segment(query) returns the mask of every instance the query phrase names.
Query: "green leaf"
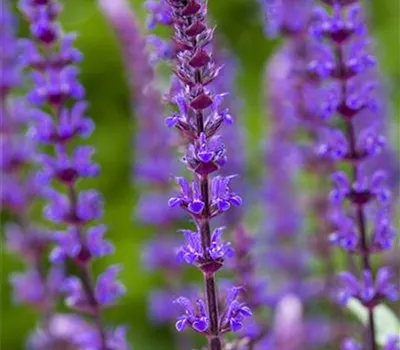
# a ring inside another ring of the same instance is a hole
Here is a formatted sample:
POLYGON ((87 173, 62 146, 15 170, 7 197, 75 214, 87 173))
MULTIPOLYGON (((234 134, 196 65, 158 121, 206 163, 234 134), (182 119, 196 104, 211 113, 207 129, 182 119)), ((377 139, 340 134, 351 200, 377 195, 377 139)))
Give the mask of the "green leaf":
MULTIPOLYGON (((399 334, 400 330, 400 321, 389 307, 383 304, 377 306, 374 310, 374 314, 376 333, 376 338, 379 345, 384 345, 390 336, 399 334)), ((368 326, 368 309, 363 306, 357 299, 352 298, 348 303, 347 307, 364 325, 368 326)))

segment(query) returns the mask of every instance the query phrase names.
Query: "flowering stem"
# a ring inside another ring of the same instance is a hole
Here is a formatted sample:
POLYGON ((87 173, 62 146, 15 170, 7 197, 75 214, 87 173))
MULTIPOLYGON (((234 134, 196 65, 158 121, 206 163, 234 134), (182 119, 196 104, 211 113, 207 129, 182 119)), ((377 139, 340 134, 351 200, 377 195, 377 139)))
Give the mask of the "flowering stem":
MULTIPOLYGON (((364 204, 357 204, 356 213, 356 218, 360 239, 362 259, 362 269, 372 272, 369 253, 369 246, 367 238, 367 232, 365 215, 364 210, 364 204)), ((344 117, 346 134, 349 142, 349 154, 353 156, 357 154, 356 143, 356 135, 352 121, 344 117)), ((368 315, 369 313, 369 320, 368 322, 370 350, 377 350, 377 346, 375 334, 375 324, 373 308, 369 308, 368 315)), ((339 67, 345 67, 345 63, 343 55, 343 49, 340 43, 336 43, 336 54, 339 67)), ((341 104, 346 106, 347 94, 347 83, 345 79, 340 79, 341 87, 341 104)), ((359 179, 359 164, 355 161, 351 161, 352 181, 354 183, 359 179)))
POLYGON ((221 350, 222 346, 221 334, 229 331, 236 332, 241 329, 243 317, 251 317, 252 312, 246 305, 237 301, 240 288, 233 287, 226 297, 226 310, 219 316, 218 297, 215 274, 223 266, 224 258, 232 257, 233 251, 229 242, 220 243, 223 228, 217 228, 211 234, 210 223, 211 219, 227 211, 233 206, 240 206, 242 201, 241 197, 231 190, 229 184, 233 176, 216 176, 211 179, 210 175, 224 166, 226 159, 226 150, 217 133, 223 123, 231 124, 231 117, 228 109, 220 110, 225 93, 217 94, 206 86, 216 79, 221 68, 216 65, 209 50, 213 37, 213 30, 209 29, 206 22, 207 2, 199 0, 167 0, 169 14, 172 18, 174 33, 173 39, 176 70, 174 69, 179 87, 173 85, 170 101, 179 108, 179 112, 166 119, 166 126, 177 128, 187 144, 184 161, 192 175, 192 185, 183 177, 176 178, 182 191, 177 197, 171 197, 168 203, 170 207, 180 206, 188 212, 196 223, 197 232, 183 230, 188 244, 179 250, 179 257, 188 263, 196 265, 202 272, 204 277, 205 299, 197 299, 195 309, 187 298, 181 297, 175 301, 185 309, 185 315, 180 316, 176 325, 177 330, 181 332, 188 326, 207 337, 209 350, 221 350))
MULTIPOLYGON (((94 340, 94 349, 107 350, 109 341, 113 341, 113 334, 108 335, 102 323, 100 314, 104 307, 110 304, 125 291, 123 286, 113 280, 119 271, 119 266, 112 266, 100 276, 95 284, 90 268, 93 259, 112 254, 114 247, 102 238, 107 228, 103 225, 92 226, 93 221, 100 219, 102 215, 102 202, 100 194, 93 190, 78 192, 77 183, 84 178, 98 177, 99 169, 90 159, 94 151, 90 146, 82 146, 74 147, 73 141, 80 138, 87 138, 93 130, 93 122, 84 115, 87 106, 84 100, 85 91, 77 78, 76 64, 82 61, 82 53, 73 47, 74 35, 64 34, 58 22, 61 7, 57 0, 35 1, 27 1, 21 0, 19 6, 29 23, 31 39, 24 42, 24 48, 26 55, 24 65, 32 70, 33 86, 29 96, 29 101, 35 108, 33 117, 37 123, 32 123, 30 134, 41 144, 46 145, 55 156, 51 156, 44 152, 38 154, 38 160, 42 167, 38 181, 44 188, 44 193, 49 201, 44 210, 44 217, 55 224, 63 226, 64 231, 57 231, 52 238, 56 245, 50 254, 50 262, 56 265, 63 263, 67 260, 73 262, 79 271, 77 276, 63 277, 62 285, 57 287, 65 292, 67 305, 76 312, 91 315, 95 324, 94 329, 99 331, 94 340), (60 191, 52 187, 53 182, 64 189, 60 191)), ((125 344, 123 329, 117 329, 119 339, 125 344)))

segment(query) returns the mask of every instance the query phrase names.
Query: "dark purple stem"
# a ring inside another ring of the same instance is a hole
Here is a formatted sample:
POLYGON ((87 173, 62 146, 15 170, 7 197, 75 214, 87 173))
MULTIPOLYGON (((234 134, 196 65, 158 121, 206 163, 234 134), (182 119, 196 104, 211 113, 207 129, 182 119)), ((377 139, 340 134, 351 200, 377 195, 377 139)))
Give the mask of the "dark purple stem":
MULTIPOLYGON (((204 281, 206 293, 206 300, 210 322, 209 350, 221 350, 222 347, 219 332, 219 325, 217 290, 215 280, 215 273, 204 273, 204 281)), ((202 246, 204 252, 206 252, 211 243, 210 217, 209 202, 209 186, 208 175, 199 176, 202 199, 205 205, 202 215, 203 216, 199 224, 202 246)), ((204 130, 204 126, 203 113, 199 111, 196 115, 197 119, 198 133, 198 137, 204 130)))
MULTIPOLYGON (((356 204, 356 217, 360 239, 362 259, 362 269, 372 272, 369 253, 369 245, 367 237, 367 230, 364 209, 364 204, 356 204)), ((349 154, 353 155, 357 154, 356 143, 356 136, 352 120, 348 119, 344 116, 346 132, 349 144, 349 154)), ((369 332, 370 350, 377 350, 377 346, 375 332, 375 322, 373 308, 369 308, 369 317, 368 326, 369 332)), ((336 43, 336 54, 339 67, 345 67, 345 64, 343 54, 343 49, 340 43, 336 43)), ((341 93, 341 105, 345 105, 347 98, 347 81, 344 79, 340 79, 342 95, 341 93)), ((350 161, 352 172, 352 183, 356 182, 358 178, 359 168, 359 163, 356 161, 350 161)))
POLYGON ((96 299, 90 272, 87 266, 82 266, 80 267, 82 285, 88 299, 94 311, 94 317, 95 323, 99 333, 101 344, 101 350, 107 350, 107 346, 106 335, 104 328, 102 319, 98 303, 96 299))

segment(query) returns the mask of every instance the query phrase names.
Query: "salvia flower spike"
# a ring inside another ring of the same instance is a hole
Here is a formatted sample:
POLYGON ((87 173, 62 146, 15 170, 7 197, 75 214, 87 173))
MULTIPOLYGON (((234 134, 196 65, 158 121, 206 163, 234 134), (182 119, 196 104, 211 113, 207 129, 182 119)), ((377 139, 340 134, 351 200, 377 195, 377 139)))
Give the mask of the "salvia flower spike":
POLYGON ((227 305, 224 313, 220 314, 221 310, 218 304, 217 284, 215 274, 223 265, 224 259, 229 258, 233 253, 230 245, 221 240, 222 229, 211 230, 210 221, 215 217, 227 211, 233 206, 240 206, 242 201, 239 195, 231 191, 233 176, 210 176, 226 164, 225 148, 218 132, 224 123, 232 122, 229 113, 219 109, 226 94, 214 91, 208 86, 218 75, 220 68, 214 63, 211 53, 211 44, 213 33, 206 22, 207 12, 207 3, 202 1, 169 0, 157 6, 152 2, 148 4, 152 13, 152 23, 164 23, 168 17, 174 31, 174 36, 171 44, 173 55, 174 72, 178 80, 174 82, 169 98, 171 103, 177 109, 166 119, 166 126, 177 128, 186 146, 186 151, 183 159, 185 164, 194 176, 191 182, 181 176, 176 179, 180 192, 169 200, 169 207, 180 207, 190 215, 196 224, 196 232, 184 231, 186 243, 178 252, 182 260, 195 265, 203 272, 205 284, 205 300, 199 299, 194 303, 182 297, 176 301, 186 313, 178 319, 177 328, 180 332, 188 327, 207 336, 209 349, 214 350, 222 349, 222 333, 229 331, 238 331, 241 327, 241 321, 252 314, 250 310, 234 298, 227 296, 227 305), (160 11, 168 15, 162 17, 160 11))
POLYGON ((90 160, 95 150, 88 146, 73 146, 72 141, 87 138, 93 130, 93 122, 85 115, 88 104, 84 101, 85 91, 78 79, 78 70, 75 66, 82 61, 82 54, 74 46, 75 35, 63 34, 58 22, 61 6, 56 0, 39 1, 31 0, 21 0, 19 4, 21 11, 30 24, 31 39, 24 40, 24 64, 30 71, 34 85, 29 95, 30 103, 36 108, 32 114, 35 122, 30 131, 30 135, 38 142, 52 151, 51 155, 42 153, 37 156, 41 169, 38 180, 44 189, 43 194, 47 201, 43 216, 61 228, 53 236, 55 247, 50 256, 50 261, 56 266, 67 259, 76 265, 79 277, 71 276, 64 279, 60 285, 64 294, 67 307, 83 315, 91 315, 94 321, 96 332, 91 342, 92 349, 128 349, 126 341, 120 338, 122 334, 110 333, 104 326, 102 318, 102 310, 111 305, 124 293, 124 287, 116 280, 121 267, 112 266, 99 276, 95 284, 91 271, 91 264, 95 259, 113 253, 112 244, 103 238, 107 227, 95 223, 103 217, 102 195, 93 190, 79 191, 76 186, 81 179, 96 177, 99 173, 99 167, 90 160), (58 184, 57 190, 51 185, 58 184))
MULTIPOLYGON (((334 244, 339 246, 349 253, 360 256, 360 277, 350 272, 344 272, 339 275, 338 282, 341 287, 338 300, 344 304, 351 298, 358 299, 368 310, 369 318, 366 342, 371 350, 377 349, 375 307, 386 300, 395 301, 399 296, 399 290, 395 285, 389 268, 383 267, 374 272, 371 261, 371 255, 392 248, 395 233, 390 223, 388 206, 390 202, 390 190, 385 185, 385 173, 378 168, 373 174, 366 173, 363 168, 365 162, 380 153, 385 146, 384 138, 379 133, 380 129, 378 125, 382 122, 378 117, 377 108, 374 96, 374 82, 368 72, 375 63, 368 46, 369 40, 361 6, 357 1, 333 1, 324 1, 330 8, 329 12, 321 7, 316 9, 315 18, 310 30, 312 40, 316 42, 320 52, 330 53, 322 55, 317 54, 309 66, 318 68, 319 78, 331 84, 322 90, 323 107, 321 115, 328 122, 335 113, 342 121, 344 130, 330 128, 323 130, 318 154, 334 161, 347 163, 351 174, 339 172, 332 175, 334 187, 330 197, 337 212, 333 218, 338 229, 331 237, 334 244), (363 131, 357 132, 356 125, 366 112, 375 112, 375 119, 365 126, 363 131), (375 212, 374 217, 369 216, 375 212)), ((343 344, 343 349, 359 349, 355 340, 348 340, 343 344)))

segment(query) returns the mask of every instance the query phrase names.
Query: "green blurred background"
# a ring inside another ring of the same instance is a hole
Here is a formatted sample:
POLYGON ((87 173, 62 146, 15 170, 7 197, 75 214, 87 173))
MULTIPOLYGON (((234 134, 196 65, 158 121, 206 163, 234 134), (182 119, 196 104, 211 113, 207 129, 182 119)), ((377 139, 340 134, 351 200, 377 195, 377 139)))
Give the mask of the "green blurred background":
MULTIPOLYGON (((121 277, 128 290, 126 297, 115 307, 108 311, 106 317, 109 324, 129 324, 129 338, 135 349, 172 349, 173 327, 157 328, 149 324, 146 314, 146 295, 160 280, 160 276, 151 276, 144 271, 140 264, 141 251, 144 240, 155 233, 150 229, 141 226, 132 220, 132 213, 139 194, 133 189, 131 177, 132 144, 131 140, 135 127, 130 111, 129 93, 124 74, 121 57, 113 31, 102 16, 95 0, 64 0, 63 4, 65 8, 62 19, 65 30, 80 32, 77 44, 85 56, 81 76, 91 106, 90 113, 98 127, 89 142, 97 149, 96 159, 102 167, 102 176, 86 185, 99 189, 105 195, 105 223, 110 226, 109 238, 116 244, 116 255, 96 263, 96 269, 101 269, 110 263, 120 263, 125 267, 121 277)), ((261 153, 260 143, 264 138, 267 122, 262 95, 262 79, 265 62, 274 50, 280 45, 279 41, 267 41, 263 35, 261 12, 255 0, 209 0, 211 20, 218 25, 217 29, 240 63, 238 86, 243 102, 243 114, 239 116, 246 125, 246 142, 250 173, 256 173, 261 153)), ((398 143, 398 117, 400 94, 399 28, 400 1, 396 0, 369 1, 369 14, 372 25, 372 32, 376 39, 376 49, 389 93, 392 124, 393 140, 398 143)), ((7 278, 9 272, 22 270, 23 266, 18 257, 8 255, 2 248, 1 267, 1 350, 21 350, 28 333, 35 326, 35 313, 29 309, 12 304, 7 278)), ((145 20, 145 12, 142 7, 143 0, 134 0, 132 6, 143 24, 145 20)), ((21 34, 26 31, 21 23, 21 34)))

